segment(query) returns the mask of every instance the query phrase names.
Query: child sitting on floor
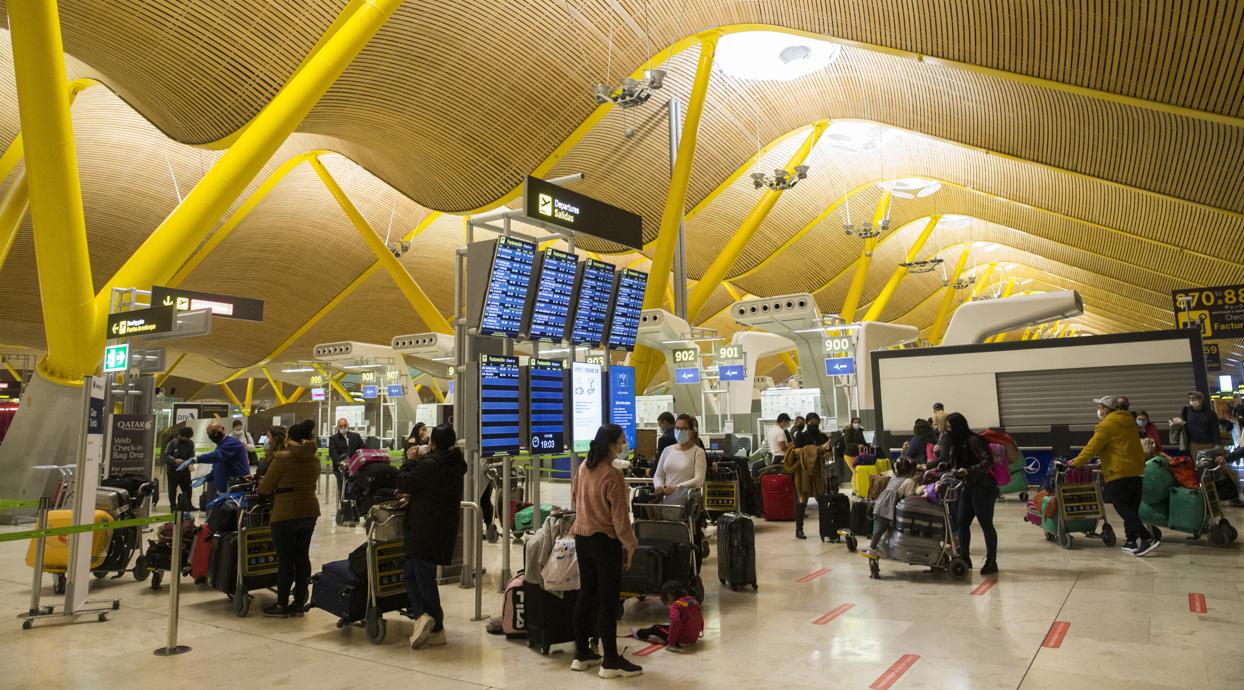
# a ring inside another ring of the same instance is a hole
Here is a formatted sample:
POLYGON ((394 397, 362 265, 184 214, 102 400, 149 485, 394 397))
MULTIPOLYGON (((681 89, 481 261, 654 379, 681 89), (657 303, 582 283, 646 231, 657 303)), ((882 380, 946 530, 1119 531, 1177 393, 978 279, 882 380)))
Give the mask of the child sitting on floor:
POLYGON ((669 607, 670 621, 668 625, 656 625, 645 628, 632 628, 632 637, 658 644, 667 644, 667 651, 678 652, 689 651, 690 647, 696 643, 703 634, 704 622, 700 603, 690 595, 682 584, 675 580, 669 580, 662 586, 661 601, 669 607))
POLYGON ((915 465, 909 458, 901 457, 896 462, 893 469, 894 476, 886 486, 877 499, 874 508, 874 515, 876 523, 870 546, 862 551, 863 556, 874 558, 878 557, 877 546, 891 530, 897 504, 903 498, 915 494, 917 487, 914 477, 915 465))

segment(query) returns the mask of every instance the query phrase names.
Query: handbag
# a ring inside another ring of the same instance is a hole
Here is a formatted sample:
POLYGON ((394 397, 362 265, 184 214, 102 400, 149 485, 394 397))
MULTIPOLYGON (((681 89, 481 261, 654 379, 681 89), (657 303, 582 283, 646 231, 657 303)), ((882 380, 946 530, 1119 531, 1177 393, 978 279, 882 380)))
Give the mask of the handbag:
POLYGON ((560 538, 554 544, 551 555, 542 570, 541 574, 544 590, 551 592, 560 592, 578 590, 580 585, 579 569, 575 542, 573 538, 560 538))

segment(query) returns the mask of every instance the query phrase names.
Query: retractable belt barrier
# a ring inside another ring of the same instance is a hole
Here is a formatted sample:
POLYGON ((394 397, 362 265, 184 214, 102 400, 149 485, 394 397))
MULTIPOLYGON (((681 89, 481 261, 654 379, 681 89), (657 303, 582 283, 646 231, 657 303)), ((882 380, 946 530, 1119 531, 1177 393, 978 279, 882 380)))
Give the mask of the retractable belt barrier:
MULTIPOLYGON (((147 517, 112 521, 87 525, 73 525, 61 527, 39 529, 0 534, 0 542, 5 542, 53 537, 97 531, 120 529, 129 527, 150 525, 173 521, 174 516, 170 514, 147 517)), ((6 506, 0 501, 0 508, 13 506, 6 506)), ((39 502, 35 501, 33 507, 37 507, 39 502)))

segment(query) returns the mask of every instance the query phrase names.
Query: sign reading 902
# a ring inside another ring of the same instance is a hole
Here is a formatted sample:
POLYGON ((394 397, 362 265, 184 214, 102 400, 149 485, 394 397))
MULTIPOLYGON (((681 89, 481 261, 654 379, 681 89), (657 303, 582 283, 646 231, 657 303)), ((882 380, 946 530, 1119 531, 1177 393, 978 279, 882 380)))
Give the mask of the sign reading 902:
POLYGON ((672 352, 675 364, 683 364, 698 363, 700 355, 700 351, 696 348, 688 348, 684 349, 677 349, 672 352))

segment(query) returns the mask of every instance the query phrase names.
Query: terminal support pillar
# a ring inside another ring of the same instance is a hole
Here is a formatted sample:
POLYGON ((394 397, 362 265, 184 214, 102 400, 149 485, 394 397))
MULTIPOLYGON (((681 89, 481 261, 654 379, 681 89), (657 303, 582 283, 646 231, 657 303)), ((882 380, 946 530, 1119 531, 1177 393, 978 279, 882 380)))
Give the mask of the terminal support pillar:
POLYGON ((976 300, 983 291, 997 265, 997 262, 990 262, 985 268, 981 275, 977 277, 976 283, 971 298, 972 300, 976 300))
MULTIPOLYGON (((369 41, 401 4, 403 0, 366 0, 356 5, 350 17, 334 25, 336 29, 256 117, 247 126, 228 150, 95 297, 96 303, 106 310, 113 287, 145 287, 168 282, 231 205, 369 41)), ((89 330, 102 340, 104 327, 102 322, 89 330)), ((94 350, 103 350, 101 341, 94 350)), ((74 323, 77 330, 85 327, 74 323)))
POLYGON ((345 372, 330 377, 323 366, 319 364, 313 364, 317 370, 330 384, 333 389, 344 398, 347 402, 354 399, 347 390, 340 384, 340 380, 344 378, 345 372))
POLYGON ((156 387, 161 387, 164 383, 172 374, 185 358, 188 353, 183 352, 166 370, 157 377, 155 383, 156 387))
MULTIPOLYGON (((908 267, 900 266, 895 271, 879 295, 872 303, 861 321, 875 321, 879 319, 895 292, 909 272, 908 267)), ((905 264, 913 262, 940 220, 942 215, 932 215, 929 220, 907 253, 905 259, 905 264)))
POLYGON ((251 413, 253 400, 253 392, 254 378, 247 377, 246 384, 244 404, 241 410, 242 415, 245 417, 249 417, 251 413))
POLYGON ((224 393, 228 401, 239 408, 239 409, 244 411, 245 409, 242 403, 231 389, 227 383, 221 383, 220 387, 224 393))
POLYGON ((401 290, 415 311, 429 329, 442 333, 452 333, 452 328, 449 323, 438 310, 402 264, 353 204, 329 172, 317 158, 313 158, 308 162, 338 203, 341 208, 366 242, 381 265, 401 290))
MULTIPOLYGON (((671 270, 680 226, 683 220, 686 196, 698 135, 698 129, 710 80, 717 42, 721 34, 717 29, 699 34, 700 52, 695 78, 689 98, 661 222, 652 252, 652 261, 645 293, 644 308, 661 308, 668 276, 671 270)), ((633 362, 638 374, 637 386, 641 391, 647 386, 656 370, 663 362, 650 348, 640 346, 635 350, 633 362)))
POLYGON ((279 381, 274 380, 266 367, 261 367, 261 370, 274 392, 275 397, 278 403, 282 405, 287 404, 288 400, 284 394, 283 389, 279 381))
POLYGON ((27 174, 23 171, 16 177, 0 202, 0 268, 3 268, 29 206, 27 174))
MULTIPOLYGON (((725 277, 776 203, 784 190, 780 189, 767 189, 751 211, 701 277, 688 299, 687 323, 695 323, 700 312, 725 277)), ((793 174, 795 168, 804 162, 829 124, 829 120, 820 120, 812 125, 811 131, 784 167, 788 174, 793 174)))
POLYGON ((970 253, 970 248, 965 247, 961 253, 955 269, 947 284, 944 288, 943 300, 930 333, 930 342, 936 345, 941 343, 956 293, 955 284, 959 279, 967 263, 970 253))
POLYGON ((50 0, 35 2, 13 2, 8 9, 19 110, 26 161, 26 170, 48 354, 39 367, 49 380, 66 385, 78 385, 82 376, 95 371, 102 353, 104 325, 97 317, 77 161, 57 4, 50 0))
POLYGON ((305 391, 305 387, 299 386, 287 397, 286 402, 289 403, 297 403, 301 398, 305 391))
POLYGON ((872 229, 877 235, 865 239, 861 255, 855 265, 855 269, 844 304, 840 312, 841 318, 847 323, 855 322, 855 316, 865 285, 868 270, 871 263, 872 255, 878 242, 880 229, 882 224, 888 216, 892 197, 891 192, 887 191, 882 194, 877 206, 873 220, 872 229))

